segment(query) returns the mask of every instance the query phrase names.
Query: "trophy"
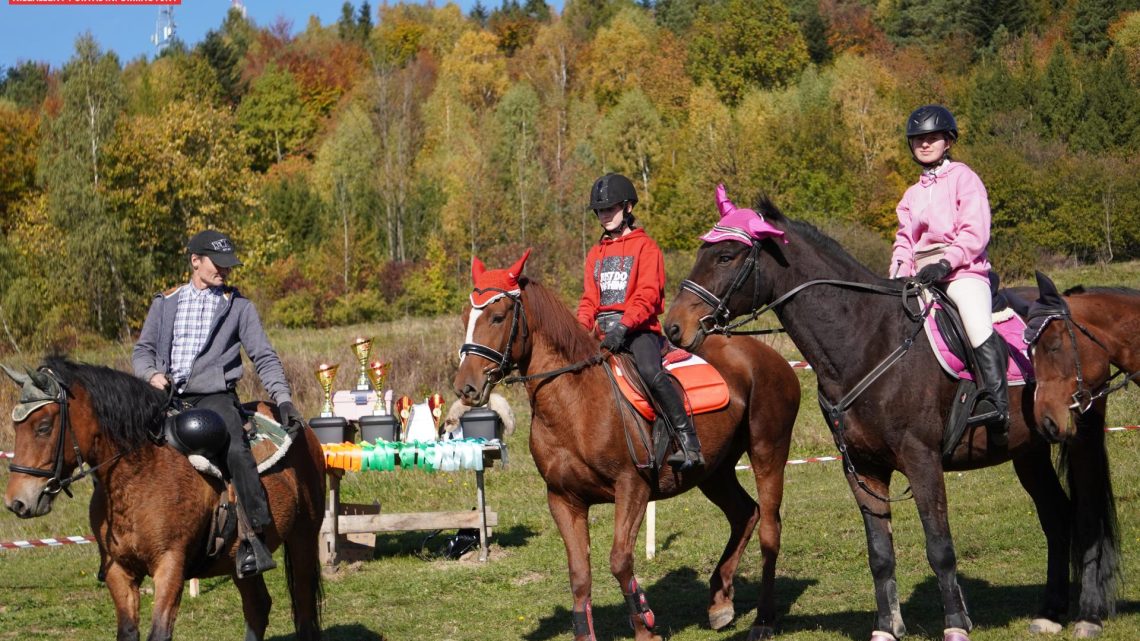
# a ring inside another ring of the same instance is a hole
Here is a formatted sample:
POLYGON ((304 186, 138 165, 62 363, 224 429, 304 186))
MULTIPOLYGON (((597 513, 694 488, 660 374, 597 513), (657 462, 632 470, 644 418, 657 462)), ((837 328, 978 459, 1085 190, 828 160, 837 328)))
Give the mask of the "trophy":
POLYGON ((445 402, 442 396, 438 393, 434 393, 427 399, 427 403, 432 415, 435 426, 438 433, 441 422, 443 410, 445 402))
POLYGON ((372 343, 372 339, 368 338, 359 337, 353 342, 352 347, 359 364, 359 372, 355 388, 356 391, 362 391, 366 392, 370 390, 368 368, 368 359, 370 354, 372 343))
POLYGON ((383 415, 387 413, 384 401, 384 395, 383 390, 389 364, 377 360, 370 363, 367 370, 367 376, 371 383, 376 393, 376 397, 372 413, 374 415, 383 415))
POLYGON ((321 364, 316 373, 319 382, 323 390, 324 398, 324 403, 321 408, 320 417, 334 417, 332 398, 333 394, 332 388, 339 365, 333 364, 321 364))

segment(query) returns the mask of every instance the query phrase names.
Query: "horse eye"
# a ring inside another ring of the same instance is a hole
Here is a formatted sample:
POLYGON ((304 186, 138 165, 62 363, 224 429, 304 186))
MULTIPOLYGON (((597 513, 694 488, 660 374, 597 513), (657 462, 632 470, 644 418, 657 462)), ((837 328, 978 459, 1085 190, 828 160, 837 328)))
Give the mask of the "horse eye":
POLYGON ((728 254, 723 254, 718 256, 717 260, 718 264, 725 264, 730 262, 733 260, 733 256, 728 254))
POLYGON ((37 436, 45 436, 51 433, 52 427, 52 421, 48 420, 41 420, 34 426, 34 431, 37 436))
POLYGON ((505 319, 505 315, 499 314, 494 316, 490 319, 491 325, 497 325, 502 323, 505 319))

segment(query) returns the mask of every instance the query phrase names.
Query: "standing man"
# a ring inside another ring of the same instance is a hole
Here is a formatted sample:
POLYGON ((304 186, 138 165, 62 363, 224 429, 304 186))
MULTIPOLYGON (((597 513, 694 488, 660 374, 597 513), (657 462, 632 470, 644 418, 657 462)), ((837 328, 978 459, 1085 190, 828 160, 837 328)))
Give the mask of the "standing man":
POLYGON ((190 282, 155 296, 132 354, 133 373, 160 390, 173 386, 174 396, 195 407, 212 410, 221 417, 230 436, 226 464, 240 504, 257 536, 240 543, 235 563, 239 579, 277 567, 264 542, 263 529, 272 523, 267 500, 243 426, 236 386, 243 373, 241 349, 245 349, 263 385, 278 406, 283 423, 292 428, 305 424, 291 401, 291 392, 278 356, 268 340, 254 305, 226 281, 233 267, 240 265, 231 238, 215 230, 205 230, 192 237, 187 246, 191 271, 190 282))

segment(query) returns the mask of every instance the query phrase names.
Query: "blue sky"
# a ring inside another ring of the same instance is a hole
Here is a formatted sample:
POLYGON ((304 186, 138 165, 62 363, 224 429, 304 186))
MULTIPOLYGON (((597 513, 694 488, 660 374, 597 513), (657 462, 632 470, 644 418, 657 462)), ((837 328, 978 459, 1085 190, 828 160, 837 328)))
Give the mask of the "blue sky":
MULTIPOLYGON (((11 67, 24 60, 46 61, 58 69, 73 55, 75 38, 89 30, 104 50, 115 50, 123 63, 143 55, 153 59, 155 49, 150 40, 162 7, 157 5, 11 5, 5 0, 0 0, 0 66, 11 67)), ((280 15, 292 21, 294 32, 302 30, 311 15, 315 15, 326 25, 336 22, 344 0, 244 0, 248 16, 259 26, 271 25, 280 15)), ((178 37, 192 46, 203 38, 207 31, 220 27, 232 0, 183 0, 182 4, 174 6, 173 15, 178 37)), ((475 0, 458 0, 457 4, 466 12, 475 4, 475 0)), ((484 7, 495 8, 502 3, 498 0, 483 0, 484 7)), ((560 11, 562 0, 548 1, 549 5, 560 11)), ((383 0, 371 0, 373 11, 383 0)), ((353 5, 359 7, 363 0, 351 0, 353 5)), ((446 4, 439 0, 437 6, 446 4)))

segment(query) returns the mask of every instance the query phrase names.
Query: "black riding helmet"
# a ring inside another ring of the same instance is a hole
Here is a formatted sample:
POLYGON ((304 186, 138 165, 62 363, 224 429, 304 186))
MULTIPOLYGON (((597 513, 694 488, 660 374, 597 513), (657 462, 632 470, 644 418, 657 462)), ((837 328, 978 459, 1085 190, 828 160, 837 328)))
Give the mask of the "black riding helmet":
POLYGON ((952 141, 956 141, 958 137, 958 131, 955 119, 949 110, 939 105, 926 105, 918 108, 908 117, 906 128, 906 135, 908 139, 920 135, 937 132, 946 132, 952 141))
POLYGON ((619 203, 628 202, 632 205, 638 202, 637 194, 633 183, 625 176, 615 173, 609 173, 598 179, 592 187, 588 208, 595 211, 609 208, 619 203))
POLYGON ((168 419, 166 426, 166 438, 174 448, 185 455, 197 454, 211 459, 225 451, 229 443, 228 431, 220 415, 209 409, 194 408, 182 412, 168 419))

